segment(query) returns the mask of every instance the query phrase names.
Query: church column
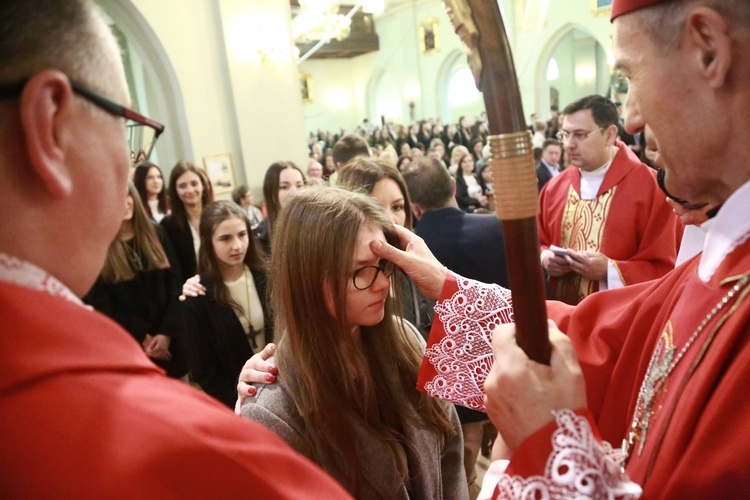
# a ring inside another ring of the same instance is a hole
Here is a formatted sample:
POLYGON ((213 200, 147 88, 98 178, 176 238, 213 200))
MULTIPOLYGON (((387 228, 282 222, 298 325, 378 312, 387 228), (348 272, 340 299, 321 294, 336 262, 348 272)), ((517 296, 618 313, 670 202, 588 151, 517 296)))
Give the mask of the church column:
POLYGON ((306 170, 307 145, 297 66, 293 53, 294 46, 291 35, 290 5, 288 0, 218 0, 226 50, 231 90, 233 94, 239 138, 248 185, 256 189, 262 185, 263 177, 268 166, 276 160, 293 160, 302 170, 306 170))

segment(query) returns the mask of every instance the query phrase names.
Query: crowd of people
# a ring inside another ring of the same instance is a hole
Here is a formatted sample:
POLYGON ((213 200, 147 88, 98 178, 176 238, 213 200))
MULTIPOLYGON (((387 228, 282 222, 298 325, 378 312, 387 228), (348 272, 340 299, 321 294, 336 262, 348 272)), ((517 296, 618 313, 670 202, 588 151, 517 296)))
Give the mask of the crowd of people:
POLYGON ((750 491, 743 397, 748 378, 749 223, 735 215, 748 210, 750 176, 739 152, 750 126, 739 112, 750 100, 743 78, 750 74, 750 7, 742 0, 614 0, 616 63, 632 83, 623 113, 608 97, 587 96, 552 111, 549 123, 533 119, 529 131, 537 148, 539 262, 548 278, 551 366, 536 364, 516 345, 502 222, 490 213, 494 191, 485 117, 446 125, 439 120, 372 129, 366 119, 353 134, 311 136, 308 172, 283 159, 267 167, 260 210, 246 186, 237 187, 230 201, 216 201, 206 172, 182 159, 172 169, 167 183, 147 152, 129 155, 122 138, 123 116, 152 127, 158 124, 118 104, 130 101, 117 45, 91 0, 63 2, 9 0, 0 5, 0 51, 11 56, 0 75, 0 182, 9 189, 0 204, 11 215, 0 229, 0 316, 3 320, 0 412, 3 416, 0 485, 3 496, 168 497, 222 495, 347 498, 689 497, 745 497, 750 491), (481 493, 474 467, 489 416, 499 432, 481 493), (675 268, 688 223, 702 223, 700 252, 675 268), (698 130, 682 113, 686 97, 693 96, 707 126, 698 130), (686 86, 680 90, 664 90, 676 75, 686 86), (42 410, 54 402, 55 419, 42 410))

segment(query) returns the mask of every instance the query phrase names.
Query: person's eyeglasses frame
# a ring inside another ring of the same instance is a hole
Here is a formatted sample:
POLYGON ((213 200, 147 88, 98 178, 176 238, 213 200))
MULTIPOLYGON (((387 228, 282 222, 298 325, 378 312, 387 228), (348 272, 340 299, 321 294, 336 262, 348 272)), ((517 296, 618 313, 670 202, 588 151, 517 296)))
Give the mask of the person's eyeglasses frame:
POLYGON ((583 134, 578 131, 571 133, 564 131, 560 131, 556 134, 557 140, 563 143, 567 142, 569 138, 579 143, 584 141, 597 132, 603 132, 607 127, 600 127, 592 131, 584 134, 583 134), (579 138, 576 134, 580 134, 579 138))
MULTIPOLYGON (((92 103, 115 116, 121 117, 141 125, 147 126, 155 130, 154 137, 146 154, 146 160, 150 157, 158 137, 163 133, 165 126, 159 122, 151 119, 131 109, 117 103, 99 94, 88 89, 82 85, 70 80, 70 84, 73 91, 92 103)), ((25 79, 14 83, 0 84, 0 99, 5 99, 18 96, 23 90, 29 79, 25 79)))
POLYGON ((365 290, 371 287, 377 279, 379 273, 383 273, 386 278, 390 278, 395 270, 395 264, 387 260, 382 260, 380 264, 376 266, 365 266, 355 270, 352 276, 352 280, 354 287, 358 290, 365 290), (367 286, 361 287, 357 285, 357 277, 361 272, 371 268, 377 269, 371 281, 367 286))

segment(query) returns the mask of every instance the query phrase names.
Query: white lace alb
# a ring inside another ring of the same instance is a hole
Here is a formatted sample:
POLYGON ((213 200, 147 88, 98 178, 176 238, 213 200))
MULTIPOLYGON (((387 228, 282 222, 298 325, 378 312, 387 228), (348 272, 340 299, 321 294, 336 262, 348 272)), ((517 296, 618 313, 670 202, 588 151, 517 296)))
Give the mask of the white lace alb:
POLYGON ((30 263, 4 253, 0 251, 0 281, 6 282, 36 290, 45 292, 57 297, 61 297, 80 305, 83 305, 81 301, 74 293, 58 280, 42 269, 30 263))
POLYGON ((426 383, 424 389, 432 396, 478 410, 484 411, 484 383, 494 360, 491 343, 492 332, 497 325, 513 322, 513 312, 510 291, 497 285, 488 285, 454 275, 459 289, 450 299, 439 302, 435 309, 436 313, 444 325, 446 336, 425 350, 425 355, 438 373, 432 380, 426 383))
POLYGON ((546 463, 544 476, 533 476, 525 478, 518 476, 502 475, 497 486, 499 499, 633 499, 640 497, 642 490, 640 486, 629 480, 622 470, 624 455, 620 449, 613 449, 609 444, 596 439, 586 418, 578 415, 569 410, 561 410, 554 415, 558 426, 552 436, 552 451, 546 463))

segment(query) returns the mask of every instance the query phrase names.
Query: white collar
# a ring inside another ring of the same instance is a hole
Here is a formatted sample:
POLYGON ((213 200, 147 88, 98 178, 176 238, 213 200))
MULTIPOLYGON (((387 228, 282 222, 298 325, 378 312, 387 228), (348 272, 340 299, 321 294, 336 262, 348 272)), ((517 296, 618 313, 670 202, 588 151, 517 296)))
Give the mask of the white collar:
POLYGON ((750 181, 744 184, 727 199, 715 217, 703 225, 708 227, 708 229, 698 270, 699 277, 704 282, 708 282, 725 259, 733 250, 747 241, 750 237, 750 217, 746 217, 750 210, 750 181))
POLYGON ((548 164, 544 159, 541 159, 542 164, 546 166, 549 170, 557 172, 559 172, 559 162, 558 164, 553 166, 553 165, 548 164))
POLYGON ((47 293, 54 296, 63 298, 79 305, 83 305, 82 301, 68 288, 64 284, 42 269, 30 263, 4 253, 0 251, 0 282, 5 282, 47 293))
POLYGON ((584 171, 583 169, 579 168, 582 178, 594 179, 597 178, 603 178, 606 174, 611 166, 619 150, 618 148, 613 146, 610 156, 609 160, 604 164, 596 169, 592 171, 584 171))

